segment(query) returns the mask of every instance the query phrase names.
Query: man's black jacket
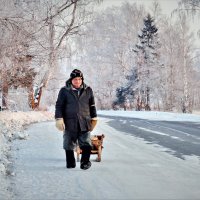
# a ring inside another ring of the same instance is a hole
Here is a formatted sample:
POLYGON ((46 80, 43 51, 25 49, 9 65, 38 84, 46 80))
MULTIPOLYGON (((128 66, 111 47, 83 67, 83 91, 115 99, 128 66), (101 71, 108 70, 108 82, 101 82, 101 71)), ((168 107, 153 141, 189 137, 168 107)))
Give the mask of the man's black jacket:
POLYGON ((83 131, 89 131, 91 128, 91 118, 93 118, 97 117, 97 114, 95 104, 94 97, 92 89, 85 84, 83 83, 82 87, 80 91, 80 92, 79 96, 77 91, 71 87, 71 85, 67 82, 65 87, 61 88, 61 89, 58 95, 57 102, 56 100, 55 118, 63 118, 64 120, 65 126, 65 130, 67 130, 73 132, 77 132, 80 128, 82 132, 83 131))

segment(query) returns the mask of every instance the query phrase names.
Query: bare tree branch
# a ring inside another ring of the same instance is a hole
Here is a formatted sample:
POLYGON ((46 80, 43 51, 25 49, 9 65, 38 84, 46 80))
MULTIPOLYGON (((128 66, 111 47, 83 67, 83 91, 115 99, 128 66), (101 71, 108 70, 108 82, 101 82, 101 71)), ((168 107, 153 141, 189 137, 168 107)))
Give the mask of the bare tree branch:
MULTIPOLYGON (((56 50, 59 48, 62 43, 64 39, 72 29, 73 23, 74 25, 75 18, 75 14, 77 6, 77 0, 74 4, 74 8, 73 9, 71 22, 68 28, 62 36, 57 46, 56 45, 56 50)), ((74 26, 73 30, 75 28, 74 26)))

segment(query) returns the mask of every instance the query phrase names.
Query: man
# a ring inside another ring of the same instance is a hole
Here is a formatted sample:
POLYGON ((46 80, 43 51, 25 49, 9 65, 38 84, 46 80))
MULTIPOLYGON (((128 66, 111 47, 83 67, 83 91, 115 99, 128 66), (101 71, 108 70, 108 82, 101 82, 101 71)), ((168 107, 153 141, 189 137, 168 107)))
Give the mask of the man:
POLYGON ((58 96, 56 104, 55 116, 56 122, 56 126, 60 131, 64 131, 63 140, 63 147, 66 153, 66 168, 76 168, 76 163, 74 155, 74 149, 76 146, 78 141, 79 146, 82 150, 82 154, 80 168, 85 170, 91 167, 90 157, 91 149, 91 144, 90 133, 94 128, 97 122, 97 115, 93 93, 92 89, 84 83, 84 79, 83 74, 80 70, 74 69, 71 73, 69 78, 66 82, 66 86, 61 89, 58 96))

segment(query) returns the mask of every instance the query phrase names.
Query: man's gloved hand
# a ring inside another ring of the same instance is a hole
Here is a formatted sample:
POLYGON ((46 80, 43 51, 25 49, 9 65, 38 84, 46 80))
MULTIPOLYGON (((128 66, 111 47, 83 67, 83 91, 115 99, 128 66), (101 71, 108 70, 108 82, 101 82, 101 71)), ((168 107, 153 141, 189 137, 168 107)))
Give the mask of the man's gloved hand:
POLYGON ((60 131, 64 131, 65 127, 65 125, 63 119, 64 118, 57 118, 56 121, 56 128, 60 131))
POLYGON ((97 118, 92 118, 91 121, 91 130, 92 132, 95 127, 97 123, 97 118))

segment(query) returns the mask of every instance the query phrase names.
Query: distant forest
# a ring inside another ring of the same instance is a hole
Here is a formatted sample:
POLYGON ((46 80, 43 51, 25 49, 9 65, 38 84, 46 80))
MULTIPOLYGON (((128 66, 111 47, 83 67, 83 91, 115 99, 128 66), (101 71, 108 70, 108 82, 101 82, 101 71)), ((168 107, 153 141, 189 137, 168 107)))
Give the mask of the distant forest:
POLYGON ((200 16, 200 1, 192 0, 182 0, 177 5, 177 9, 172 12, 170 16, 164 15, 159 2, 153 2, 150 10, 137 3, 123 3, 118 7, 114 6, 103 9, 97 9, 101 4, 103 0, 75 0, 71 1, 57 0, 1 0, 0 9, 0 46, 0 102, 1 109, 17 110, 44 109, 54 106, 59 89, 64 85, 72 69, 78 68, 83 72, 85 83, 93 88, 98 109, 148 110, 172 111, 176 112, 191 113, 196 110, 200 110, 200 38, 198 37, 200 30, 194 30, 191 25, 193 21, 200 16))

